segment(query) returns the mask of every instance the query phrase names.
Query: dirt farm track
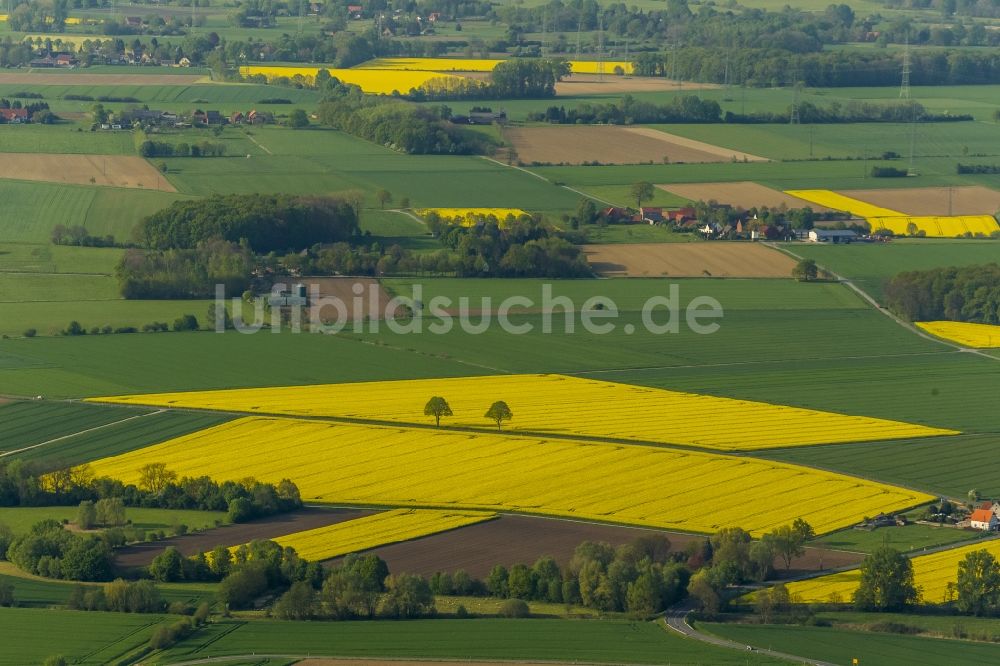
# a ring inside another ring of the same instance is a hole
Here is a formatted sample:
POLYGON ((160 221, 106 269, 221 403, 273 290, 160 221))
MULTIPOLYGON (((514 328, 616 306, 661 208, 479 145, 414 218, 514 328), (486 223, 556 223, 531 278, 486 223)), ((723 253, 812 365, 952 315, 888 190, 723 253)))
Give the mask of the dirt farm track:
POLYGON ((749 278, 788 278, 795 263, 791 258, 771 248, 755 243, 719 241, 700 243, 634 244, 585 245, 581 247, 595 272, 605 276, 626 277, 716 277, 749 278))
POLYGON ((175 188, 159 171, 143 158, 137 156, 11 153, 1 153, 0 158, 0 178, 72 184, 86 184, 176 192, 175 188))

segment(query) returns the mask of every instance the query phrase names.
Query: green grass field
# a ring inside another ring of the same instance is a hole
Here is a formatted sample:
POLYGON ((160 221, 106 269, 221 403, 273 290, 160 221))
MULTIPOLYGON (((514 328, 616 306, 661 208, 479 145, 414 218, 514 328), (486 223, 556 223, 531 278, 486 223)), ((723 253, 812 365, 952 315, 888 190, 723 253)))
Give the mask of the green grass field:
POLYGON ((135 416, 149 413, 153 410, 141 408, 136 410, 117 407, 79 403, 64 403, 40 401, 16 402, 0 405, 0 440, 5 451, 13 451, 77 433, 82 431, 105 426, 135 416))
POLYGON ((333 130, 315 129, 298 131, 274 127, 262 127, 253 129, 254 146, 240 132, 228 131, 225 135, 227 143, 236 142, 222 159, 172 158, 165 160, 170 168, 168 178, 182 192, 199 195, 216 193, 279 192, 309 194, 326 194, 348 190, 360 190, 368 196, 368 206, 375 206, 374 191, 388 189, 396 201, 408 197, 414 207, 453 206, 519 207, 530 211, 574 208, 580 197, 525 173, 476 157, 422 155, 405 155, 333 130))
MULTIPOLYGON (((806 447, 796 451, 787 450, 771 452, 766 457, 839 471, 901 484, 952 497, 964 498, 969 490, 976 489, 986 497, 1000 496, 1000 465, 993 460, 991 454, 996 448, 996 438, 992 435, 969 435, 944 439, 917 440, 885 443, 849 444, 841 446, 806 447)), ((940 406, 940 410, 945 413, 953 411, 947 406, 940 406)), ((966 388, 971 394, 975 391, 970 381, 966 388)))
POLYGON ((101 301, 44 301, 9 303, 3 303, 5 317, 0 322, 0 335, 19 336, 28 328, 34 328, 39 336, 50 336, 59 335, 71 321, 78 321, 88 330, 95 326, 132 327, 139 329, 145 324, 153 322, 164 322, 169 325, 177 318, 187 314, 194 314, 204 325, 210 301, 192 300, 157 301, 151 300, 135 301, 109 298, 101 301))
POLYGON ((111 663, 136 649, 148 641, 155 626, 165 620, 166 616, 95 612, 55 611, 45 609, 0 608, 0 621, 4 635, 4 648, 0 652, 0 665, 23 666, 40 663, 50 656, 63 655, 72 663, 99 666, 111 663))
POLYGON ((967 642, 920 637, 857 632, 833 628, 707 623, 699 622, 697 626, 706 631, 742 644, 772 649, 847 666, 856 658, 859 664, 877 664, 881 666, 938 666, 942 664, 986 664, 1000 662, 1000 645, 967 642))
POLYGON ((946 527, 936 527, 925 525, 912 524, 905 526, 884 527, 871 531, 848 529, 826 535, 814 541, 809 545, 822 546, 834 549, 868 553, 886 544, 901 551, 910 551, 973 540, 983 536, 983 532, 972 532, 946 527))
POLYGON ((186 196, 171 193, 82 185, 68 185, 26 181, 0 180, 0 199, 5 203, 4 242, 23 242, 47 244, 51 238, 52 229, 58 224, 68 226, 83 225, 93 235, 113 235, 120 240, 129 240, 132 229, 140 219, 186 196))
MULTIPOLYGON (((128 507, 126 511, 126 517, 134 526, 148 530, 160 530, 169 531, 173 526, 181 524, 187 525, 190 530, 197 531, 216 527, 216 522, 227 523, 227 512, 139 508, 128 507)), ((51 507, 0 507, 0 523, 7 525, 17 534, 28 532, 33 525, 43 520, 52 519, 59 521, 75 522, 78 508, 74 506, 53 506, 51 507)))
POLYGON ((222 423, 230 419, 227 415, 171 411, 158 413, 149 413, 138 418, 106 426, 98 430, 73 435, 15 455, 19 459, 54 465, 75 465, 122 453, 161 442, 222 423))
POLYGON ((0 125, 0 152, 21 153, 61 153, 82 154, 135 155, 135 150, 131 132, 90 132, 90 121, 80 122, 67 122, 54 125, 16 125, 10 124, 0 125))
MULTIPOLYGON (((181 661, 190 658, 261 653, 330 655, 347 657, 366 656, 395 658, 540 660, 625 663, 746 665, 748 656, 738 652, 715 647, 681 638, 656 623, 619 621, 470 619, 466 620, 417 620, 402 622, 305 622, 299 623, 263 621, 217 623, 166 652, 160 663, 181 661)), ((778 663, 753 655, 749 664, 778 663)))
MULTIPOLYGON (((908 156, 912 130, 908 124, 884 123, 858 123, 852 124, 698 125, 691 124, 653 125, 656 129, 720 146, 778 160, 802 160, 827 158, 862 158, 866 155, 871 159, 891 150, 902 156, 908 156)), ((915 132, 915 156, 922 158, 964 158, 969 154, 1000 156, 1000 124, 976 122, 918 123, 915 132)))
POLYGON ((815 260, 818 264, 854 281, 863 289, 877 298, 882 298, 884 283, 891 277, 901 272, 947 266, 959 266, 990 263, 1000 260, 1000 245, 992 241, 936 240, 904 240, 887 243, 855 243, 848 245, 835 245, 803 243, 785 244, 786 249, 797 255, 815 260))
MULTIPOLYGON (((65 605, 75 583, 71 581, 41 579, 37 577, 28 577, 10 563, 2 562, 0 566, 0 583, 13 585, 15 602, 18 608, 46 608, 65 605)), ((156 587, 160 590, 161 598, 168 602, 198 603, 203 600, 213 602, 216 585, 209 583, 174 583, 166 584, 158 583, 156 587)))
POLYGON ((297 336, 272 334, 264 331, 254 335, 202 333, 145 334, 0 340, 0 394, 58 397, 79 397, 204 388, 222 388, 251 385, 257 386, 483 374, 483 367, 430 355, 362 344, 337 336, 302 334, 297 336))

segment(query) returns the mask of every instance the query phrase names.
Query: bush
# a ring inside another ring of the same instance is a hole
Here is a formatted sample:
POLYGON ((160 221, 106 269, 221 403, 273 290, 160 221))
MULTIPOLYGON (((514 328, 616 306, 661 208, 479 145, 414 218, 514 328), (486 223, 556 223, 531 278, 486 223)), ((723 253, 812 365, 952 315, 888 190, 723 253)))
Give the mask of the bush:
POLYGON ((498 613, 501 617, 510 618, 525 618, 530 617, 530 609, 527 603, 520 599, 508 599, 503 602, 499 609, 498 613))
POLYGON ((913 635, 923 633, 924 629, 920 627, 903 623, 890 621, 874 623, 868 626, 869 631, 885 633, 890 633, 906 635, 913 635))
POLYGON ((23 336, 27 338, 32 338, 36 336, 38 331, 34 328, 28 328, 23 332, 23 336))

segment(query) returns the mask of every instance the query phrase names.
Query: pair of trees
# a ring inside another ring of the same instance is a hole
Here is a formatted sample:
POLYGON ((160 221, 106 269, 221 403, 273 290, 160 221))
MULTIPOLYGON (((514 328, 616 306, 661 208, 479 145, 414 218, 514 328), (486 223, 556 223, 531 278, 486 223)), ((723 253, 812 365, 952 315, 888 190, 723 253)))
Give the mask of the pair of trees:
MULTIPOLYGON (((436 426, 440 428, 440 421, 442 417, 453 416, 453 412, 445 398, 438 396, 433 396, 424 407, 424 416, 432 416, 435 418, 436 426)), ((496 401, 490 407, 483 417, 496 421, 498 432, 501 431, 502 422, 512 419, 512 413, 506 402, 502 401, 496 401)))

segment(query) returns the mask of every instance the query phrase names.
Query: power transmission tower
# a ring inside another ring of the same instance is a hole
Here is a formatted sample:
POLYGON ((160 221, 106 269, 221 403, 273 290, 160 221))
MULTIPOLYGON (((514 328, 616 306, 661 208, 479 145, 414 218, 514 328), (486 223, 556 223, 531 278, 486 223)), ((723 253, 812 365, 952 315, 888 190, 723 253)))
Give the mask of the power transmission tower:
POLYGON ((599 76, 599 80, 603 82, 604 74, 604 40, 603 17, 599 12, 598 19, 599 17, 598 44, 598 63, 597 68, 599 76))
POLYGON ((578 12, 578 26, 576 44, 576 60, 579 61, 581 54, 581 39, 583 23, 583 18, 582 5, 578 12))
MULTIPOLYGON (((911 67, 910 52, 907 33, 905 39, 903 57, 902 75, 900 91, 900 98, 907 100, 911 100, 910 81, 911 67)), ((907 175, 916 177, 917 173, 914 162, 915 158, 916 128, 917 117, 916 110, 916 104, 911 102, 910 135, 909 155, 907 175)))
POLYGON ((902 74, 902 78, 899 96, 902 99, 910 99, 910 77, 911 69, 910 54, 907 34, 905 41, 903 56, 902 74))
POLYGON ((800 124, 800 116, 799 112, 800 96, 802 88, 801 82, 796 82, 794 89, 794 97, 790 117, 790 123, 794 125, 800 124))

